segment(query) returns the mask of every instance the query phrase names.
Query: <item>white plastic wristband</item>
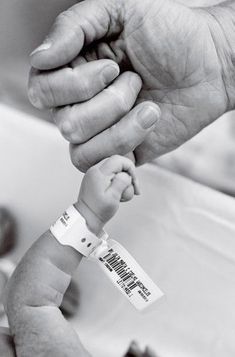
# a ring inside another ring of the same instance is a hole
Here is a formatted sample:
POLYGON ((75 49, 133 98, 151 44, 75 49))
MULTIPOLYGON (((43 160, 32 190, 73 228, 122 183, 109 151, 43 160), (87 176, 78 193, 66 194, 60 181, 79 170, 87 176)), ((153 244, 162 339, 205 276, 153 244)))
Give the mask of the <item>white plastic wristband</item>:
POLYGON ((86 224, 85 220, 75 208, 71 205, 50 229, 54 237, 62 244, 72 247, 86 257, 89 257, 95 261, 114 284, 138 310, 143 310, 160 298, 164 295, 158 287, 144 271, 140 266, 124 247, 114 240, 108 239, 108 235, 104 232, 99 238, 90 231, 86 224))
MULTIPOLYGON (((59 219, 51 226, 50 230, 53 236, 63 245, 71 246, 72 247, 86 257, 87 257, 100 245, 102 241, 94 234, 89 230, 83 217, 73 205, 67 209, 59 219)), ((105 232, 102 236, 102 240, 106 238, 105 232)))

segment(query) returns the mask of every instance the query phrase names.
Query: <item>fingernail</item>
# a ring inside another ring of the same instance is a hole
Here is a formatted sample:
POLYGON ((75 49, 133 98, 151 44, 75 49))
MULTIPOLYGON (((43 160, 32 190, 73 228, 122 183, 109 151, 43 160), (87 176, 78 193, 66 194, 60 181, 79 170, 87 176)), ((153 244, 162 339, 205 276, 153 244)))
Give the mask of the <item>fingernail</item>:
POLYGON ((158 108, 158 107, 149 106, 145 105, 146 106, 142 107, 138 114, 138 121, 140 125, 141 125, 143 129, 147 129, 154 125, 159 118, 160 116, 160 111, 158 108))
POLYGON ((33 51, 30 55, 31 56, 32 56, 37 53, 43 51, 47 50, 51 47, 51 43, 50 42, 46 42, 42 44, 33 51))
POLYGON ((103 79, 106 85, 112 81, 118 76, 119 72, 119 67, 116 65, 109 65, 104 68, 102 73, 103 79))

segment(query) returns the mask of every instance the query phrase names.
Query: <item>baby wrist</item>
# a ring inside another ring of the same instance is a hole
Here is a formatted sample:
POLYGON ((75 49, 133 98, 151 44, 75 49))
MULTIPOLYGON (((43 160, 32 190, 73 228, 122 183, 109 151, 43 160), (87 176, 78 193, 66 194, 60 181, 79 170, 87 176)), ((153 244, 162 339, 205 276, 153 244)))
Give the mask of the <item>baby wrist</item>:
POLYGON ((90 208, 82 199, 78 199, 78 200, 74 205, 74 206, 77 210, 83 217, 85 220, 88 227, 94 234, 98 236, 102 233, 105 223, 100 220, 99 218, 90 208))
POLYGON ((75 207, 74 204, 68 208, 56 222, 51 226, 50 231, 54 237, 62 246, 66 246, 71 247, 76 251, 82 256, 89 257, 100 245, 103 241, 107 239, 107 234, 102 230, 97 235, 92 232, 89 228, 85 219, 75 207))

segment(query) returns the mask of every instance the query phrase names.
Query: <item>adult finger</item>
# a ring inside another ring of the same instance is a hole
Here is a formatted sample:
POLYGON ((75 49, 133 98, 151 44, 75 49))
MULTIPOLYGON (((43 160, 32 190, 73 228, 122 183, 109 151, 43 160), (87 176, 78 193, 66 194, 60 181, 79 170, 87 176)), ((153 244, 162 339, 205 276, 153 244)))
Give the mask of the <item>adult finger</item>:
POLYGON ((110 186, 107 190, 107 192, 108 192, 115 195, 119 201, 120 199, 121 201, 122 196, 125 191, 131 184, 131 180, 132 180, 130 175, 124 172, 118 172, 114 177, 110 186))
POLYGON ((115 154, 125 155, 135 149, 155 127, 156 122, 160 117, 160 110, 158 106, 151 102, 145 102, 138 105, 116 124, 93 138, 84 144, 78 145, 71 145, 71 158, 74 165, 82 171, 86 171, 91 166, 105 158, 115 154))
POLYGON ((114 155, 103 162, 99 167, 100 171, 105 175, 110 176, 114 175, 120 172, 126 172, 131 176, 133 185, 134 187, 135 194, 139 194, 140 192, 137 178, 136 173, 135 165, 134 164, 129 158, 122 156, 118 155, 114 155))
POLYGON ((38 69, 45 70, 56 68, 65 65, 74 59, 78 55, 85 44, 88 44, 105 36, 106 35, 117 33, 121 31, 118 10, 120 7, 116 5, 116 1, 106 1, 86 0, 72 7, 58 16, 51 30, 42 45, 32 52, 31 57, 31 62, 32 66, 38 69))
POLYGON ((63 108, 57 108, 54 112, 54 119, 62 134, 68 141, 74 144, 80 144, 85 142, 104 130, 111 126, 122 118, 126 114, 130 111, 134 104, 141 88, 142 83, 140 77, 136 74, 132 72, 126 72, 122 74, 108 87, 89 101, 71 106, 67 106, 63 108))
POLYGON ((127 202, 133 199, 134 195, 135 194, 133 185, 131 183, 131 185, 127 187, 123 193, 121 198, 121 202, 127 202))
POLYGON ((114 61, 108 60, 98 60, 76 66, 72 68, 70 67, 64 67, 55 71, 47 71, 41 72, 32 68, 30 74, 28 87, 29 87, 28 95, 30 101, 36 108, 41 109, 57 107, 80 102, 88 100, 105 88, 109 84, 119 75, 119 67, 114 61))

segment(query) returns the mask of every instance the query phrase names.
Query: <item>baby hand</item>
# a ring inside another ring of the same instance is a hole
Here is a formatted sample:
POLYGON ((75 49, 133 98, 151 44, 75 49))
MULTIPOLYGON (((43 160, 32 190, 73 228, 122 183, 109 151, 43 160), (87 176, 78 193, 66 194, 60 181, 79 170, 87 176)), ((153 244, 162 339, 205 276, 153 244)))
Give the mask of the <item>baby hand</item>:
POLYGON ((101 231, 104 225, 114 216, 118 209, 121 201, 128 201, 132 199, 134 195, 140 194, 136 177, 135 167, 132 161, 128 158, 116 155, 102 161, 88 170, 83 179, 80 190, 78 201, 75 206, 86 220, 87 224, 92 231, 97 234, 101 231))

